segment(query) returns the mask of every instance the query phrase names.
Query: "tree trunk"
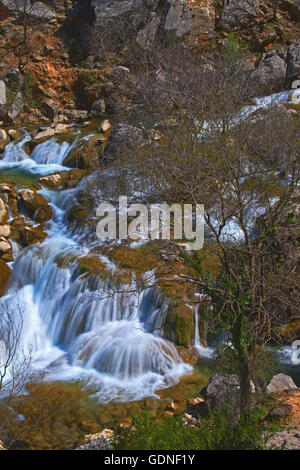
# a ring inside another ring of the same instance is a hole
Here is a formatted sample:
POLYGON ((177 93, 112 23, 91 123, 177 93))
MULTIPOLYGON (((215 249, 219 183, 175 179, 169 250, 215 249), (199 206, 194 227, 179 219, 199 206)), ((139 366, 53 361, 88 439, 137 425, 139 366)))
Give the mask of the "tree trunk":
POLYGON ((250 409, 251 401, 251 362, 249 357, 248 357, 241 363, 240 370, 240 384, 241 406, 241 412, 243 413, 250 409))

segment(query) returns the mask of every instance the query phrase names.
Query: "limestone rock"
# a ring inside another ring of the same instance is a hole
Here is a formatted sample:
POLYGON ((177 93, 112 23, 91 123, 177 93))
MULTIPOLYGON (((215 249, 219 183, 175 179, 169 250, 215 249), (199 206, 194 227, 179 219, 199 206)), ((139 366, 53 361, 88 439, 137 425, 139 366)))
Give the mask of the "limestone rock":
POLYGON ((79 447, 75 448, 75 450, 110 450, 112 447, 112 442, 114 434, 113 430, 105 429, 101 432, 96 434, 85 435, 84 439, 86 443, 82 445, 79 447))
POLYGON ((297 387, 294 382, 292 378, 285 374, 281 373, 274 376, 271 381, 267 387, 267 393, 274 393, 279 392, 285 390, 292 390, 297 389, 297 387))
POLYGON ((3 199, 0 198, 0 224, 1 224, 5 223, 8 219, 8 213, 6 205, 3 200, 3 199))
POLYGON ((40 243, 44 241, 47 236, 47 233, 46 233, 42 230, 38 228, 30 227, 24 227, 24 228, 20 230, 20 240, 23 245, 26 246, 33 244, 40 243))
POLYGON ((0 225, 0 237, 4 237, 7 238, 9 237, 11 233, 10 226, 8 225, 0 225))
POLYGON ((250 20, 257 16, 259 10, 260 4, 260 0, 225 0, 222 13, 222 24, 225 28, 230 30, 231 28, 244 25, 250 20))
POLYGON ((48 188, 54 188, 58 187, 62 185, 62 179, 60 174, 55 174, 47 176, 39 178, 39 183, 48 188))
POLYGON ((4 81, 2 80, 0 80, 0 105, 5 105, 7 101, 6 100, 6 85, 4 81))

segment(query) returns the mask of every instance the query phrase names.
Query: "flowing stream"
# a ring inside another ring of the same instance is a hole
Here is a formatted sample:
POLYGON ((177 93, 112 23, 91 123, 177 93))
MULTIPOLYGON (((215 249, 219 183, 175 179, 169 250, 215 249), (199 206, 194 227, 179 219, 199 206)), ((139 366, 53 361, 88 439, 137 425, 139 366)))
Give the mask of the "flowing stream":
MULTIPOLYGON (((24 248, 12 264, 13 272, 11 284, 6 296, 1 298, 0 309, 7 309, 11 312, 22 312, 23 328, 21 343, 22 350, 33 350, 33 369, 42 372, 45 380, 82 380, 88 387, 93 389, 101 402, 117 399, 129 401, 155 395, 156 390, 174 385, 182 375, 190 373, 193 369, 181 360, 174 345, 161 336, 161 329, 167 302, 154 287, 139 292, 133 278, 131 284, 118 285, 118 289, 112 288, 110 280, 102 280, 96 275, 85 277, 80 274, 76 260, 89 252, 89 248, 82 241, 82 237, 69 229, 66 216, 76 196, 77 188, 68 190, 54 191, 44 189, 40 191, 50 202, 55 215, 47 227, 48 237, 43 243, 24 248), (61 267, 57 259, 72 260, 61 267)), ((4 168, 25 168, 36 175, 50 174, 58 170, 69 170, 60 165, 72 146, 64 142, 59 145, 54 138, 36 146, 30 159, 22 148, 30 137, 26 135, 19 143, 8 145, 0 166, 4 168)), ((115 268, 107 261, 109 269, 115 268)))

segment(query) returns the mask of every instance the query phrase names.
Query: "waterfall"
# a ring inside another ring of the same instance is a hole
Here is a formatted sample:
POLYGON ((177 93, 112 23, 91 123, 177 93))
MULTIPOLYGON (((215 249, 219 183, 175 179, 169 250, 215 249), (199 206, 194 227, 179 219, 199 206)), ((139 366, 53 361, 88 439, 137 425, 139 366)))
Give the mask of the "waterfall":
MULTIPOLYGON (((33 370, 42 372, 43 380, 81 380, 84 385, 93 389, 100 402, 105 402, 115 399, 128 401, 154 395, 157 390, 176 384, 181 376, 192 371, 191 366, 184 364, 173 344, 162 337, 163 318, 169 304, 155 287, 138 290, 134 276, 129 284, 119 282, 117 286, 113 286, 111 279, 93 274, 88 276, 81 273, 76 260, 90 252, 89 247, 70 228, 66 219, 68 211, 76 196, 77 188, 58 191, 42 190, 42 194, 49 199, 54 211, 53 220, 47 224, 48 238, 42 243, 27 247, 20 252, 12 264, 13 274, 10 286, 5 296, 0 299, 0 311, 6 309, 12 312, 22 309, 23 327, 20 348, 33 350, 33 370)), ((30 160, 35 164, 38 173, 61 162, 69 147, 65 144, 59 145, 51 139, 36 147, 30 160)), ((21 164, 27 160, 23 152, 23 141, 8 146, 2 163, 21 164)), ((107 263, 107 270, 112 268, 112 263, 107 263)), ((106 261, 102 255, 101 262, 106 261)))

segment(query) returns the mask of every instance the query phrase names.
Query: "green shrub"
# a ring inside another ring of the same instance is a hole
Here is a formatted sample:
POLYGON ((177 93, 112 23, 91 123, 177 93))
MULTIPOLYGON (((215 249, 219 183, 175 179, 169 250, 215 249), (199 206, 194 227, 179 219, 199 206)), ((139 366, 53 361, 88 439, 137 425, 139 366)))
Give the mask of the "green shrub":
POLYGON ((133 417, 133 424, 128 430, 122 430, 114 449, 123 450, 240 450, 258 450, 266 448, 266 432, 270 436, 275 430, 274 425, 266 425, 262 423, 262 417, 266 411, 262 409, 257 409, 239 419, 234 421, 228 417, 228 413, 220 410, 216 410, 210 413, 209 418, 201 420, 199 428, 183 424, 181 416, 173 417, 168 416, 161 421, 157 421, 150 418, 147 412, 139 416, 133 417))

